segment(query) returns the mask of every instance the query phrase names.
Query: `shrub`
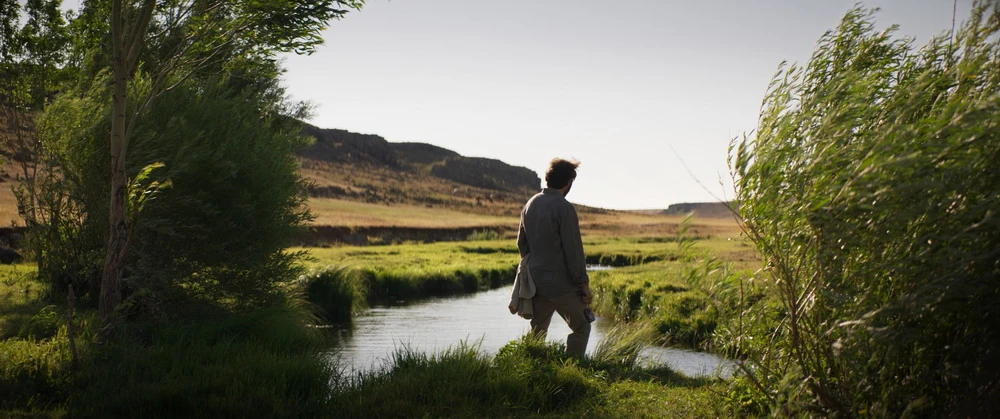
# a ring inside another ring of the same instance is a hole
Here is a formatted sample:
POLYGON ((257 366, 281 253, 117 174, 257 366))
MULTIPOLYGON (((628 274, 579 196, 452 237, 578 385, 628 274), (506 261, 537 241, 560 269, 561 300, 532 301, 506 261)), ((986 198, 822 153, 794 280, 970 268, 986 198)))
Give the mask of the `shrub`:
POLYGON ((342 268, 331 268, 309 274, 301 277, 299 281, 307 301, 313 304, 318 310, 318 317, 328 323, 347 323, 351 321, 352 313, 364 308, 365 304, 367 287, 361 283, 361 277, 353 270, 342 268))
MULTIPOLYGON (((284 103, 276 80, 248 75, 238 80, 230 75, 218 75, 182 84, 162 95, 135 126, 126 163, 130 179, 160 184, 140 208, 131 212, 139 221, 132 226, 132 243, 125 273, 126 293, 147 288, 150 301, 161 303, 194 297, 246 308, 268 306, 283 298, 282 286, 295 279, 299 272, 295 267, 300 254, 283 251, 310 217, 305 204, 307 187, 299 175, 295 151, 306 142, 295 119, 283 115, 302 116, 302 109, 284 103)), ((40 273, 62 289, 71 281, 79 293, 95 292, 109 229, 107 225, 110 163, 107 157, 108 119, 105 106, 87 97, 102 97, 101 86, 78 97, 62 94, 39 120, 39 133, 58 173, 45 185, 55 207, 63 208, 57 224, 40 226, 35 237, 44 241, 45 265, 40 273)), ((135 185, 130 192, 140 194, 147 185, 135 185)))
POLYGON ((893 29, 875 32, 872 12, 859 7, 849 12, 836 30, 824 34, 807 66, 782 67, 766 94, 756 136, 733 145, 733 164, 745 230, 767 261, 770 293, 782 303, 782 316, 768 334, 745 340, 745 350, 756 354, 751 367, 770 403, 783 415, 821 412, 825 414, 893 416, 976 416, 988 412, 1000 386, 1000 366, 996 355, 1000 334, 993 325, 1000 314, 1000 268, 996 243, 1000 243, 1000 173, 995 167, 1000 148, 1000 9, 987 2, 977 2, 970 18, 952 40, 940 36, 918 51, 907 41, 892 38, 893 29))

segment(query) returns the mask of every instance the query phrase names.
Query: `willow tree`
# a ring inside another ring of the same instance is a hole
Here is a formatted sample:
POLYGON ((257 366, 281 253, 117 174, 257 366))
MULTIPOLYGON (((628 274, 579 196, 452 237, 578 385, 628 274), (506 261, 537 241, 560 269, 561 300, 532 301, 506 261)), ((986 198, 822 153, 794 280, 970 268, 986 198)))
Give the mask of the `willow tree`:
MULTIPOLYGON (((348 8, 359 9, 364 0, 143 0, 139 2, 111 0, 111 69, 113 78, 110 147, 111 167, 108 247, 101 276, 100 314, 105 323, 110 323, 122 298, 123 272, 140 206, 139 201, 147 194, 131 191, 126 169, 127 152, 134 129, 159 98, 204 71, 213 71, 225 65, 222 60, 235 55, 270 58, 281 52, 311 53, 322 41, 321 33, 327 23, 344 15, 348 8)), ((96 1, 87 5, 99 10, 106 2, 96 1)))
MULTIPOLYGON (((872 11, 856 7, 845 16, 838 28, 823 35, 808 65, 785 67, 775 77, 764 100, 756 136, 734 145, 733 161, 745 230, 766 261, 768 291, 782 304, 781 316, 769 333, 744 337, 741 351, 755 355, 745 365, 761 397, 781 416, 813 415, 899 417, 990 416, 1000 393, 1000 335, 994 325, 1000 314, 1000 251, 996 245, 1000 240, 1000 172, 995 169, 1000 150, 1000 8, 992 1, 977 1, 969 19, 953 36, 937 36, 918 50, 911 40, 894 37, 894 27, 877 32, 872 11)), ((770 311, 765 307, 751 315, 765 322, 770 311)))

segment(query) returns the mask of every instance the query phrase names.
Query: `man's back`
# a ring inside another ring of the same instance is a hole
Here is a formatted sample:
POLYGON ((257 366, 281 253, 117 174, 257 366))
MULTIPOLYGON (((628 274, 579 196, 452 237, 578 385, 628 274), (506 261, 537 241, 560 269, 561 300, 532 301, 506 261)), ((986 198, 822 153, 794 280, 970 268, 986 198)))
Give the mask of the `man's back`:
POLYGON ((562 192, 556 189, 547 188, 531 198, 525 206, 521 215, 521 226, 518 237, 518 246, 521 254, 530 253, 530 267, 540 295, 555 296, 574 291, 588 280, 577 215, 574 207, 565 198, 562 192))
POLYGON ((522 258, 529 254, 529 268, 536 292, 531 302, 533 314, 531 321, 532 332, 540 336, 546 335, 553 313, 558 312, 573 332, 567 336, 566 345, 567 354, 577 357, 584 357, 594 316, 589 307, 592 295, 589 285, 577 215, 574 207, 565 198, 575 181, 578 162, 556 158, 551 161, 545 177, 547 189, 529 199, 522 211, 517 244, 522 258))

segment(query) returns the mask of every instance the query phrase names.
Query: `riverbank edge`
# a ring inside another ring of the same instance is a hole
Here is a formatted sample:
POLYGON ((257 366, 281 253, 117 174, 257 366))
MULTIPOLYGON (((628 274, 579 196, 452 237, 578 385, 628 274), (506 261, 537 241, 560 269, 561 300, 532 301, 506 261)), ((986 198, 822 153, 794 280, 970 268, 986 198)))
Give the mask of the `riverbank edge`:
MULTIPOLYGON (((303 288, 307 300, 319 309, 318 315, 327 322, 335 325, 348 324, 357 312, 373 305, 392 305, 435 297, 443 297, 473 293, 513 284, 518 263, 513 262, 505 268, 477 268, 469 267, 435 271, 393 270, 374 267, 359 267, 329 266, 315 269, 300 278, 297 285, 303 288)), ((586 264, 606 266, 615 268, 633 266, 664 260, 665 256, 655 255, 612 253, 592 253, 585 256, 586 264)))
MULTIPOLYGON (((721 319, 719 310, 705 291, 689 285, 681 286, 665 282, 664 273, 670 271, 664 264, 678 263, 678 255, 611 252, 596 252, 585 255, 587 264, 623 268, 628 267, 641 269, 633 273, 644 284, 639 287, 608 280, 607 271, 591 272, 591 287, 595 294, 593 307, 598 314, 617 323, 646 322, 657 330, 656 346, 688 349, 723 356, 728 355, 727 348, 713 341, 712 336, 721 319)), ((505 268, 472 269, 467 267, 435 272, 397 271, 372 267, 328 267, 315 270, 299 281, 307 300, 317 309, 316 314, 325 324, 340 327, 348 327, 356 315, 371 306, 389 306, 417 302, 430 298, 464 295, 511 285, 516 274, 516 262, 505 268)), ((716 278, 701 278, 707 281, 716 278)))

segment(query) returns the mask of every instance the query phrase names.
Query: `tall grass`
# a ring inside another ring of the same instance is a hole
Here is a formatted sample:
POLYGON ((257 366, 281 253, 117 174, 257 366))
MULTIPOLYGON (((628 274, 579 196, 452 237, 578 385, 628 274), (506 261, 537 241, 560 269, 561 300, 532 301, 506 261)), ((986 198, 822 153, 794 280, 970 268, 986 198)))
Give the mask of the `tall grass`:
POLYGON ((329 343, 319 330, 307 326, 317 320, 299 304, 289 304, 248 312, 233 312, 215 307, 192 306, 175 308, 168 319, 133 319, 115 339, 95 344, 97 315, 93 308, 82 308, 74 314, 79 362, 74 367, 67 330, 66 305, 51 297, 44 282, 19 270, 6 267, 0 273, 0 369, 0 417, 68 415, 82 417, 214 417, 312 417, 325 415, 334 368, 323 355, 329 343), (15 276, 3 276, 10 270, 15 276))
POLYGON ((39 281, 34 266, 22 265, 0 265, 0 416, 15 413, 29 415, 40 412, 59 410, 69 393, 68 388, 72 377, 71 362, 64 315, 65 311, 51 304, 48 284, 39 281))
POLYGON ((824 34, 807 66, 782 66, 765 98, 756 136, 733 144, 732 159, 745 230, 766 260, 768 271, 757 279, 766 283, 769 297, 781 304, 777 310, 765 305, 745 316, 750 327, 742 331, 741 349, 752 354, 746 385, 759 410, 768 405, 781 415, 976 416, 996 411, 1000 392, 1000 357, 996 356, 1000 333, 993 325, 1000 314, 1000 251, 995 243, 1000 243, 1000 171, 996 170, 1000 144, 1000 12, 993 2, 977 1, 969 19, 954 36, 939 36, 917 50, 909 40, 893 38, 894 28, 876 32, 873 11, 857 8, 847 14, 837 29, 824 34))
POLYGON ((332 365, 319 355, 325 346, 323 338, 316 330, 305 327, 310 318, 303 311, 287 307, 274 307, 253 312, 230 315, 215 321, 204 319, 196 322, 172 324, 155 332, 150 342, 125 340, 95 352, 81 372, 72 393, 70 408, 74 415, 93 417, 312 417, 325 415, 330 383, 335 377, 332 365))
POLYGON ((587 358, 591 363, 611 368, 621 368, 627 370, 636 369, 641 349, 655 343, 655 329, 649 325, 638 322, 634 323, 619 323, 604 331, 604 338, 598 342, 594 353, 587 358))
POLYGON ((305 300, 312 304, 318 318, 327 323, 341 324, 351 322, 352 314, 366 307, 368 287, 361 279, 357 273, 346 268, 338 267, 309 273, 299 278, 297 286, 300 288, 305 300))
MULTIPOLYGON (((414 245, 414 254, 405 255, 406 246, 388 247, 385 254, 358 253, 354 256, 387 261, 386 265, 320 270, 300 278, 298 291, 314 303, 297 305, 294 298, 287 299, 289 305, 238 313, 215 306, 196 305, 172 308, 163 318, 133 318, 118 339, 95 345, 95 313, 85 308, 77 314, 78 342, 82 357, 77 369, 71 367, 66 334, 65 306, 48 298, 35 277, 21 276, 6 281, 0 291, 5 320, 11 312, 23 313, 16 320, 17 333, 0 342, 0 416, 62 414, 84 417, 239 417, 496 416, 703 417, 720 415, 711 398, 724 385, 709 379, 689 379, 665 368, 647 369, 636 363, 639 348, 657 340, 653 328, 619 327, 609 333, 594 356, 584 361, 567 358, 563 346, 528 337, 510 344, 494 356, 481 354, 474 345, 460 346, 436 355, 401 350, 386 370, 343 377, 327 355, 328 344, 309 309, 319 307, 318 316, 344 315, 371 300, 370 291, 412 299, 438 292, 460 292, 506 282, 513 271, 511 244, 485 242, 453 246, 454 252, 441 255, 414 245), (472 270, 470 261, 481 261, 481 270, 472 270), (29 324, 35 332, 16 335, 29 324), (431 270, 441 260, 447 269, 431 270)), ((612 240, 593 247, 628 255, 629 243, 612 240)), ((642 253, 665 252, 662 242, 636 244, 642 253)), ((347 248, 342 252, 367 252, 371 249, 347 248)))
POLYGON ((729 342, 715 339, 715 332, 720 323, 727 327, 744 307, 740 304, 738 289, 742 279, 748 275, 748 269, 754 265, 752 261, 736 262, 729 260, 739 246, 738 242, 721 239, 697 239, 687 234, 690 219, 681 223, 676 237, 652 243, 644 241, 633 242, 630 249, 627 241, 595 244, 589 252, 647 262, 638 265, 591 273, 591 286, 595 293, 595 311, 621 322, 640 321, 647 323, 657 331, 660 344, 680 345, 702 349, 734 351, 729 342))
POLYGON ((710 380, 684 378, 666 369, 646 370, 629 361, 620 363, 619 355, 634 360, 634 344, 643 333, 621 333, 633 336, 623 344, 603 343, 608 350, 600 360, 581 361, 567 357, 561 344, 549 344, 530 334, 501 348, 495 356, 483 355, 475 345, 462 344, 438 354, 426 354, 403 349, 397 350, 389 367, 342 381, 331 401, 331 410, 344 417, 519 417, 523 416, 600 417, 702 417, 719 415, 709 398, 713 384, 710 380))
POLYGON ((25 338, 12 338, 0 340, 0 395, 0 416, 6 415, 2 412, 11 410, 44 411, 61 408, 69 393, 72 378, 71 359, 65 325, 53 335, 45 339, 25 338))

